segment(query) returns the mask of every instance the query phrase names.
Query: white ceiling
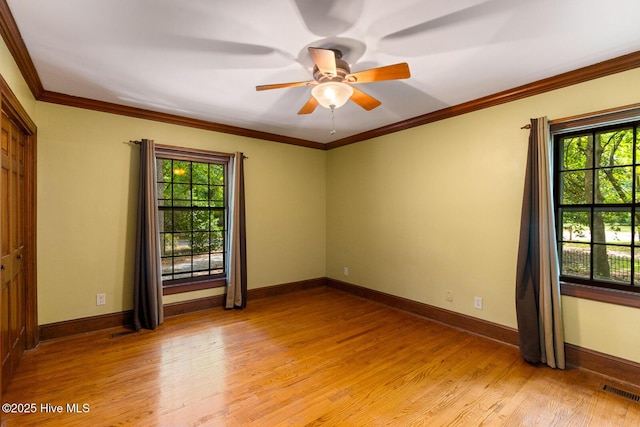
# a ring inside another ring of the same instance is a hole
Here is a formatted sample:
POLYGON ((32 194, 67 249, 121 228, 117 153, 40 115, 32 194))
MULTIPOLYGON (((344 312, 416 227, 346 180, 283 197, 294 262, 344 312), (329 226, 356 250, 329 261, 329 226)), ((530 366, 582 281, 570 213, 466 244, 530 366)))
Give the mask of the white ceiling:
POLYGON ((7 0, 45 90, 324 143, 404 120, 640 50, 640 0, 208 0, 7 0), (319 107, 310 115, 296 114, 311 96, 308 86, 257 92, 256 85, 312 80, 312 64, 307 47, 340 48, 353 72, 407 61, 413 74, 410 79, 361 84, 358 88, 382 101, 382 106, 367 112, 351 101, 335 112, 336 135, 331 135, 331 111, 319 107))

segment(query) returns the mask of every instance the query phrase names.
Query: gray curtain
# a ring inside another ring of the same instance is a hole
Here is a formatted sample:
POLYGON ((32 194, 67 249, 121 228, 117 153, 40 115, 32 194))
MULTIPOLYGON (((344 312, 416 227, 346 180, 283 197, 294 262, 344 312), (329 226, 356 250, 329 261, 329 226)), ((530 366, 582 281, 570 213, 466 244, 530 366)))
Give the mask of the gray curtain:
POLYGON ((565 369, 564 339, 560 292, 551 179, 551 163, 548 119, 544 117, 531 120, 531 125, 522 212, 516 283, 516 307, 520 350, 523 357, 528 363, 544 363, 554 368, 565 369))
POLYGON ((236 152, 233 158, 230 162, 230 168, 231 183, 230 187, 231 201, 230 199, 231 211, 229 229, 229 251, 227 271, 227 290, 225 308, 229 309, 236 308, 245 308, 247 301, 247 272, 246 249, 246 230, 244 184, 244 155, 240 152, 236 152))
POLYGON ((162 289, 160 255, 158 213, 157 209, 155 143, 151 140, 143 139, 140 144, 140 169, 136 242, 134 289, 134 325, 136 330, 144 329, 153 329, 163 321, 162 289))

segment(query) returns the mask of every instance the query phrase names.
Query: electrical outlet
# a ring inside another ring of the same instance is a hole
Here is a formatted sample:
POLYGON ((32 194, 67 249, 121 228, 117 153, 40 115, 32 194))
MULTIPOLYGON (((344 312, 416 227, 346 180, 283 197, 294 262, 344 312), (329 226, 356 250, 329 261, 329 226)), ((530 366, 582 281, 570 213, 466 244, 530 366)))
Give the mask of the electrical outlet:
POLYGON ((483 301, 482 297, 476 297, 478 296, 474 297, 474 308, 480 310, 484 309, 483 308, 483 301))
POLYGON ((96 305, 98 306, 107 304, 106 303, 106 294, 104 293, 98 293, 96 296, 96 305))
POLYGON ((349 274, 349 268, 345 266, 343 270, 343 272, 344 276, 348 276, 349 274))
POLYGON ((453 295, 452 291, 448 290, 446 291, 445 292, 445 301, 449 302, 453 302, 453 295))

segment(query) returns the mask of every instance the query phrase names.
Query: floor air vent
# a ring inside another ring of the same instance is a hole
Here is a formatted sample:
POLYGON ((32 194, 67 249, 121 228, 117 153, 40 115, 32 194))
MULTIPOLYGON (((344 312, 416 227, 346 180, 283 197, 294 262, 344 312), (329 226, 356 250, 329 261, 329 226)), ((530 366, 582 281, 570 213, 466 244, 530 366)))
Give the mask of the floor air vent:
POLYGON ((604 385, 603 390, 620 396, 640 403, 640 396, 636 394, 626 391, 617 388, 612 386, 606 385, 604 385))

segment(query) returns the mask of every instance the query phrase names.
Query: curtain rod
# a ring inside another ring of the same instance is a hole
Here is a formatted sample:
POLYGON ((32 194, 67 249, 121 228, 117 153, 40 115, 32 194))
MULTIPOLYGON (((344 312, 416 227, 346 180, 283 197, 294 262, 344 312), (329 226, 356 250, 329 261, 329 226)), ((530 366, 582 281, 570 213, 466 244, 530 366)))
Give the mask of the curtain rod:
MULTIPOLYGON (((563 121, 563 119, 558 119, 560 120, 550 120, 549 119, 548 124, 551 125, 558 123, 562 123, 563 121)), ((527 124, 523 126, 519 129, 531 129, 531 124, 527 124)))
MULTIPOLYGON (((519 128, 524 130, 527 129, 531 129, 531 124, 527 124, 519 128)), ((548 123, 550 125, 559 122, 559 120, 549 120, 548 123)))
MULTIPOLYGON (((550 125, 558 123, 559 123, 563 120, 549 120, 548 123, 550 125)), ((519 129, 531 129, 531 124, 527 124, 523 126, 519 129)))
MULTIPOLYGON (((134 140, 130 140, 129 143, 139 145, 143 144, 142 143, 142 141, 134 140)), ((243 159, 249 159, 249 157, 247 157, 243 152, 243 159)), ((231 153, 232 158, 234 156, 236 155, 233 153, 231 153)))

